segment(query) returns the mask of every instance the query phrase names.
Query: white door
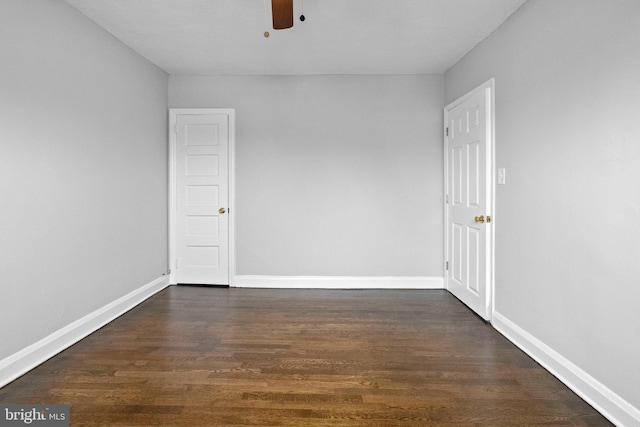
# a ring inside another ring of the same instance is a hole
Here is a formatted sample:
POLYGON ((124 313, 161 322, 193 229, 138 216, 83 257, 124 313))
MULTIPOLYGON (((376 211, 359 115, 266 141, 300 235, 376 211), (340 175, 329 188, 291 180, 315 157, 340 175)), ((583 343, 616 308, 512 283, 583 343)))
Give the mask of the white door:
POLYGON ((447 249, 445 271, 445 281, 448 290, 485 320, 489 320, 491 312, 492 274, 492 196, 493 192, 492 175, 493 166, 492 157, 493 138, 492 97, 493 80, 450 104, 445 109, 446 133, 445 137, 446 183, 446 230, 447 249))
POLYGON ((173 232, 172 246, 174 260, 172 282, 190 284, 229 285, 229 165, 230 113, 222 111, 217 113, 209 110, 182 112, 178 111, 172 114, 173 138, 175 145, 173 153, 175 192, 174 200, 175 216, 172 220, 173 232))

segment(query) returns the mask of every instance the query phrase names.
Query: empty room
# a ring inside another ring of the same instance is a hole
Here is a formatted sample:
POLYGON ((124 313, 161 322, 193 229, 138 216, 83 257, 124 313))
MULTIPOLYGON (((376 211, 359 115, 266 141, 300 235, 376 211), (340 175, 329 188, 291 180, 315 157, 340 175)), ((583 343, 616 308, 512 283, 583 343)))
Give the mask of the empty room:
POLYGON ((0 425, 123 426, 447 426, 452 427, 595 426, 640 427, 640 130, 633 127, 640 114, 640 1, 625 0, 1 0, 0 5, 0 265, 0 425))

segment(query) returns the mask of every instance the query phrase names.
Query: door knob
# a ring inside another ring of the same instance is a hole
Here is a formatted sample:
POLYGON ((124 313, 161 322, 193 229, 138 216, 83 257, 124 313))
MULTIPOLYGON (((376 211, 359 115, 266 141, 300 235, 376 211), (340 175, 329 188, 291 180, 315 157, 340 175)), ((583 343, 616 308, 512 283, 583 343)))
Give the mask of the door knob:
POLYGON ((226 211, 224 207, 222 207, 217 211, 221 214, 224 214, 226 211))
POLYGON ((476 216, 474 219, 476 223, 483 223, 485 222, 485 218, 482 214, 481 216, 476 216))

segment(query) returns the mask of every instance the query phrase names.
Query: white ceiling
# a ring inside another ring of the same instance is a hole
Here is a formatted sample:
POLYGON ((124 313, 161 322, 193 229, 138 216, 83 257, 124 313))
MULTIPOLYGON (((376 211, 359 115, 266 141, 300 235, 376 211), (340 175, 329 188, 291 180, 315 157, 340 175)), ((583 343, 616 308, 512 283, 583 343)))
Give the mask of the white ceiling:
MULTIPOLYGON (((518 9, 527 0, 301 0, 306 22, 299 22, 300 0, 294 0, 295 23, 292 29, 275 31, 268 27, 271 37, 265 39, 265 10, 263 0, 64 0, 133 49, 170 74, 274 74, 295 75, 318 74, 442 74, 518 9)), ((270 24, 270 0, 267 0, 267 19, 270 24)))

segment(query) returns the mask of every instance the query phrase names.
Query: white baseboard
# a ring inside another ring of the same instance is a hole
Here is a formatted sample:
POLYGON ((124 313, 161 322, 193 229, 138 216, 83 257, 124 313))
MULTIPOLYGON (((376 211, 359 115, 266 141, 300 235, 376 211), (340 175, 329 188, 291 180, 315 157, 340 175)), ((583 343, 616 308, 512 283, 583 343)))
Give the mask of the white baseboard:
POLYGON ((3 387, 42 363, 94 332, 158 292, 169 286, 169 276, 162 276, 149 283, 58 330, 46 337, 0 361, 0 387, 3 387))
POLYGON ((272 276, 240 275, 233 278, 231 282, 231 287, 264 288, 278 288, 291 289, 295 288, 310 289, 314 288, 319 289, 444 289, 444 277, 373 277, 329 276, 272 276))
POLYGON ((613 423, 620 427, 640 427, 640 410, 632 405, 577 366, 532 335, 498 312, 494 312, 492 316, 492 326, 502 334, 565 384, 584 400, 592 406, 613 423))

